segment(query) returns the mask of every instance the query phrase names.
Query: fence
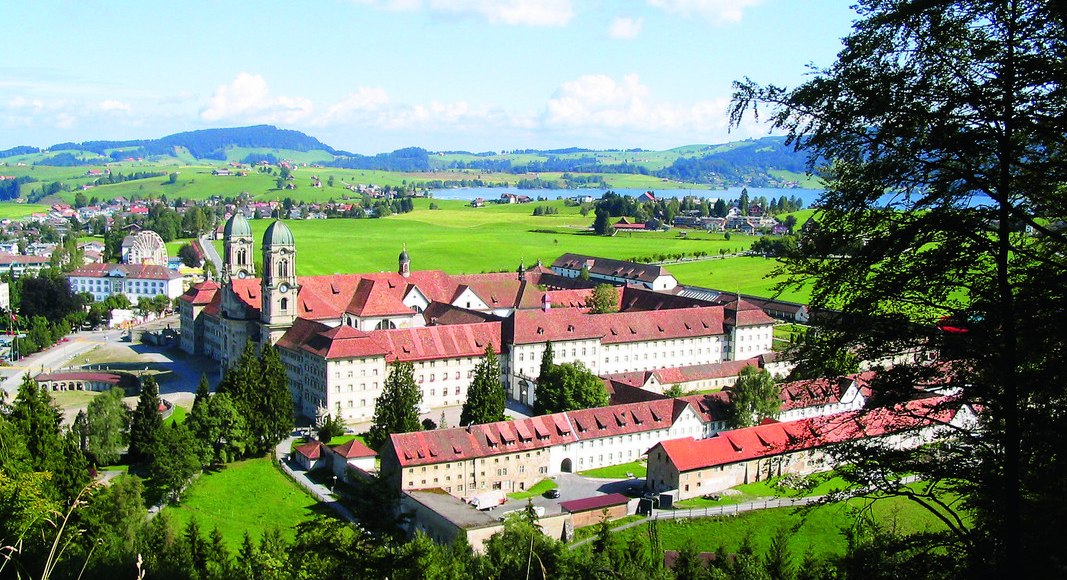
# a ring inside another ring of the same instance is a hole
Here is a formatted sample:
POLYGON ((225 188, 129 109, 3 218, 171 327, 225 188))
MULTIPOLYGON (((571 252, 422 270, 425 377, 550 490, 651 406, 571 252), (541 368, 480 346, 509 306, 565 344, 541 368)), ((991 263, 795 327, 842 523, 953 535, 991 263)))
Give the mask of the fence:
POLYGON ((820 501, 824 496, 811 496, 809 497, 768 499, 764 500, 719 506, 709 506, 702 508, 654 510, 650 517, 659 520, 668 520, 731 515, 749 511, 806 505, 820 501))

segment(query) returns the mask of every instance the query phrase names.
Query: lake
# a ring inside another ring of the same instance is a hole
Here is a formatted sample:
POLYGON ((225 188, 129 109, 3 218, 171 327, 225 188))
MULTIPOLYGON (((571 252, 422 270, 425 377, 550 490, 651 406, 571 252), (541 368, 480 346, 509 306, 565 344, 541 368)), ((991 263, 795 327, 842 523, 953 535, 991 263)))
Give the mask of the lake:
MULTIPOLYGON (((438 189, 426 190, 436 199, 469 200, 483 198, 487 201, 498 200, 503 192, 528 196, 533 199, 542 198, 550 200, 586 195, 599 199, 606 190, 598 189, 533 189, 527 190, 510 187, 504 188, 476 187, 472 188, 438 189)), ((686 196, 693 196, 715 200, 721 198, 728 202, 740 198, 741 186, 723 190, 705 189, 662 189, 653 191, 658 198, 682 198, 686 196)), ((769 199, 784 196, 788 198, 797 197, 801 199, 805 208, 812 206, 822 194, 822 190, 795 188, 786 189, 751 187, 747 188, 750 200, 763 196, 769 199)), ((985 206, 990 204, 991 200, 983 195, 977 194, 966 203, 970 207, 985 206)), ((637 189, 614 188, 610 190, 621 195, 635 197, 642 195, 647 190, 637 189)), ((888 193, 878 200, 883 204, 901 203, 900 197, 888 193)))
MULTIPOLYGON (((599 199, 606 190, 598 189, 519 189, 512 187, 503 188, 475 187, 471 188, 437 189, 428 190, 429 194, 438 199, 469 200, 483 198, 487 201, 499 199, 502 194, 509 193, 528 196, 534 199, 545 198, 551 200, 586 195, 599 199)), ((680 198, 691 196, 713 200, 721 198, 727 201, 740 198, 741 187, 722 190, 702 189, 668 189, 652 190, 658 198, 680 198)), ((799 197, 807 208, 821 195, 821 190, 792 188, 787 189, 747 187, 750 200, 762 196, 768 199, 786 197, 799 197)), ((642 195, 647 190, 637 189, 614 188, 610 190, 621 195, 636 197, 642 195)))

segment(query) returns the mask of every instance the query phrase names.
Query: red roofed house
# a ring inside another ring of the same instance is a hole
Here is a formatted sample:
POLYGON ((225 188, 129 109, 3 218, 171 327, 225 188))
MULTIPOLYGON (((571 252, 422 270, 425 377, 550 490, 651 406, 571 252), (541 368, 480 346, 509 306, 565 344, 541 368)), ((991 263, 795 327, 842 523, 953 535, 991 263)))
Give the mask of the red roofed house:
POLYGON ((326 465, 327 459, 324 452, 325 446, 318 441, 314 440, 293 448, 293 459, 306 470, 310 471, 326 465))
POLYGON ((654 491, 676 495, 675 499, 680 500, 717 492, 739 485, 789 474, 804 475, 833 468, 833 457, 827 453, 827 446, 875 437, 898 448, 912 448, 944 436, 948 428, 974 428, 975 416, 968 406, 961 406, 947 396, 915 400, 896 408, 846 412, 828 416, 787 422, 772 422, 752 427, 722 432, 713 437, 700 440, 684 439, 661 441, 648 450, 647 485, 654 491))
POLYGON ((330 466, 335 476, 347 481, 351 479, 349 475, 350 469, 368 475, 376 472, 375 468, 377 453, 357 439, 352 439, 351 441, 331 447, 324 447, 329 460, 330 466))

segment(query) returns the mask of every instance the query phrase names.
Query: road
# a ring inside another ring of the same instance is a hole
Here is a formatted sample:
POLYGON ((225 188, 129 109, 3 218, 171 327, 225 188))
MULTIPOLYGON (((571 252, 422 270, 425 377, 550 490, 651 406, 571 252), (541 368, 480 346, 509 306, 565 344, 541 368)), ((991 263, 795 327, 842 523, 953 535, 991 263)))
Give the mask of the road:
MULTIPOLYGON (((100 331, 82 331, 68 336, 66 340, 46 350, 26 357, 7 367, 0 367, 0 385, 10 401, 16 392, 26 372, 33 376, 43 372, 82 370, 112 370, 139 371, 149 366, 162 373, 166 378, 160 382, 160 395, 178 405, 190 406, 202 374, 206 374, 212 385, 217 384, 220 377, 219 364, 204 357, 195 357, 187 355, 177 349, 150 345, 137 342, 123 342, 121 338, 125 331, 119 330, 104 330, 100 331), (115 351, 115 359, 123 362, 96 364, 86 367, 83 356, 97 347, 107 347, 115 351)), ((155 328, 176 327, 179 323, 177 314, 134 327, 134 338, 139 337, 139 331, 149 327, 155 328)))
POLYGON ((205 258, 213 262, 216 268, 216 272, 221 273, 223 266, 223 262, 218 252, 211 239, 205 234, 199 238, 200 244, 203 249, 205 254, 205 258))

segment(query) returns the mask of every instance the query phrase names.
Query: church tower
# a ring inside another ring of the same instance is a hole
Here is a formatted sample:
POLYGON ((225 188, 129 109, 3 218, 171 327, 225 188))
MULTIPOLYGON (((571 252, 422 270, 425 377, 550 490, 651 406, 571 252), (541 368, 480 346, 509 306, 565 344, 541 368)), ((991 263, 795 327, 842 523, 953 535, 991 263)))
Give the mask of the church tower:
POLYGON ((410 276, 410 259, 406 249, 406 244, 405 244, 402 251, 399 256, 398 261, 398 273, 406 278, 410 276))
POLYGON ((289 228, 280 220, 276 220, 265 230, 262 245, 264 271, 262 276, 261 299, 261 344, 274 344, 294 322, 297 314, 297 299, 298 289, 295 271, 295 241, 289 228))
POLYGON ((222 282, 227 282, 232 278, 247 278, 254 277, 253 242, 252 230, 246 218, 239 212, 235 212, 226 223, 224 229, 224 245, 223 268, 221 274, 222 282))

